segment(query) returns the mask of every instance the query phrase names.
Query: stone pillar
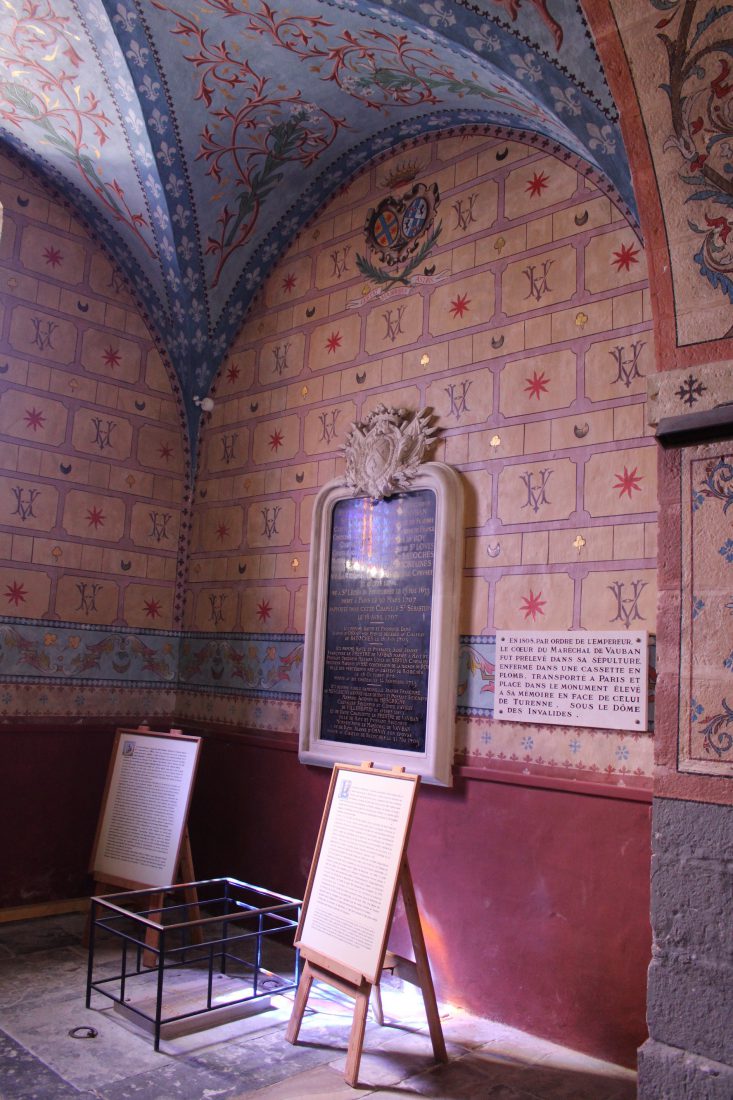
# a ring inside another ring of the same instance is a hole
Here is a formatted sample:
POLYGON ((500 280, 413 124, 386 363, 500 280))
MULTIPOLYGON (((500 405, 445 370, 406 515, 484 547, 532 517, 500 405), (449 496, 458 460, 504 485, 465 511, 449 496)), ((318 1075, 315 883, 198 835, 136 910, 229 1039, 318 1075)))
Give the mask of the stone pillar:
POLYGON ((639 1052, 639 1100, 733 1100, 733 708, 733 531, 731 527, 733 496, 733 362, 660 373, 650 380, 650 418, 662 443, 659 472, 660 526, 658 633, 651 909, 653 952, 648 979, 647 1019, 650 1037, 639 1052))
POLYGON ((649 972, 647 1013, 650 1037, 639 1052, 639 1100, 731 1100, 733 1096, 733 807, 662 798, 655 800, 653 820, 652 895, 653 956, 649 972))

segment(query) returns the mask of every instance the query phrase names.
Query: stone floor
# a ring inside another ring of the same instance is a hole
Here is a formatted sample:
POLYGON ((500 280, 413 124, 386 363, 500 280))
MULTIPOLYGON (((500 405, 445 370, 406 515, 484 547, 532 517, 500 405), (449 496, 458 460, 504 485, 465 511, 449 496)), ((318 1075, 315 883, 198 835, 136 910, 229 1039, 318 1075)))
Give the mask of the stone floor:
MULTIPOLYGON (((626 1069, 600 1062, 512 1029, 440 1006, 449 1059, 447 1064, 435 1063, 419 997, 413 988, 390 978, 384 982, 383 1000, 387 1027, 379 1027, 370 1012, 357 1089, 346 1086, 343 1074, 351 1017, 351 1002, 325 987, 314 986, 297 1046, 285 1042, 284 1033, 292 1004, 285 995, 274 999, 267 1010, 221 1024, 164 1038, 157 1054, 149 1035, 125 1018, 111 1002, 95 992, 90 1010, 85 1007, 87 952, 82 944, 83 919, 76 915, 0 925, 0 1100, 236 1100, 311 1100, 371 1097, 405 1100, 411 1096, 460 1100, 631 1100, 636 1096, 635 1074, 626 1069)), ((115 967, 113 958, 104 959, 105 944, 97 948, 95 961, 115 967)))

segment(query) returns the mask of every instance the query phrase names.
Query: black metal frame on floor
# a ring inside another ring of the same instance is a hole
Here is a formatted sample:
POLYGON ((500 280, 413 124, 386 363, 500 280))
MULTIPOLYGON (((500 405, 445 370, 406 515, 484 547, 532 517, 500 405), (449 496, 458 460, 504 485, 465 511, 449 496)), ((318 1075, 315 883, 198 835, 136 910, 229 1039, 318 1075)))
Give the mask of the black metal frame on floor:
POLYGON ((227 976, 230 963, 242 967, 250 980, 241 997, 227 998, 226 1008, 267 998, 297 989, 300 974, 300 955, 294 947, 292 979, 263 966, 263 947, 280 936, 291 947, 300 917, 302 901, 231 878, 219 878, 165 887, 139 889, 91 898, 89 929, 89 952, 85 1007, 90 1008, 93 991, 100 994, 152 1026, 155 1051, 159 1050, 162 1026, 220 1010, 222 1006, 213 1003, 214 973, 227 976), (203 964, 206 969, 206 1005, 195 1010, 163 1016, 165 973, 203 964), (100 933, 106 932, 120 942, 120 970, 111 977, 95 977, 95 949, 100 933), (154 1015, 134 1005, 128 994, 133 981, 157 974, 154 1015), (252 944, 254 957, 249 960, 234 952, 252 944), (109 989, 117 982, 116 992, 109 989))

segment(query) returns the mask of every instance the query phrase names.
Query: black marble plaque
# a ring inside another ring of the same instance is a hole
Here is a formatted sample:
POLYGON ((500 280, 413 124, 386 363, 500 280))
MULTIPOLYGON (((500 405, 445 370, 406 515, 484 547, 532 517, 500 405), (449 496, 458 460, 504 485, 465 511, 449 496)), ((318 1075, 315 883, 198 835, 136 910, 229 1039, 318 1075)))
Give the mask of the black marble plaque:
POLYGON ((362 497, 337 501, 332 520, 320 738, 332 741, 419 753, 425 752, 428 677, 435 542, 436 497, 432 489, 411 491, 377 502, 362 497))

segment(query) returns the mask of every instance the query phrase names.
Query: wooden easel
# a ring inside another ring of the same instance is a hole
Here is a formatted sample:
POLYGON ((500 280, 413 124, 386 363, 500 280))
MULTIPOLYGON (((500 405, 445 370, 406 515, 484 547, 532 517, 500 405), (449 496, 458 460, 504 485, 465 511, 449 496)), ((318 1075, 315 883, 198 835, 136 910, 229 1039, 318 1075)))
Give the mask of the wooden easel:
MULTIPOLYGON (((188 920, 197 921, 201 916, 199 905, 198 891, 194 885, 187 885, 196 882, 188 828, 186 824, 182 837, 180 858, 175 884, 183 885, 183 896, 187 906, 188 920)), ((153 966, 157 960, 155 953, 158 945, 158 935, 154 930, 147 930, 145 940, 146 944, 150 950, 143 952, 143 961, 146 966, 153 966)), ((108 893, 119 892, 120 885, 94 880, 92 896, 96 897, 108 893)), ((164 895, 161 891, 150 895, 150 909, 154 910, 162 907, 164 895)), ((199 944, 203 942, 202 928, 194 924, 190 929, 190 935, 193 942, 199 944)), ((82 943, 86 946, 89 941, 89 925, 90 915, 89 913, 82 943)), ((145 885, 131 884, 129 889, 147 889, 145 885)))
MULTIPOLYGON (((183 895, 189 910, 189 920, 194 921, 200 918, 199 900, 196 887, 188 884, 196 882, 188 827, 185 816, 180 836, 174 884, 184 885, 183 895)), ((94 875, 93 896, 117 892, 121 889, 155 889, 150 882, 135 881, 131 879, 96 874, 98 845, 104 819, 108 809, 108 798, 114 763, 113 756, 107 779, 90 868, 94 875)), ((155 949, 158 945, 158 934, 150 929, 146 934, 145 942, 150 950, 143 953, 143 960, 146 966, 154 965, 156 961, 155 949)), ((129 732, 158 737, 182 737, 182 730, 172 729, 167 733, 160 731, 152 731, 145 722, 129 732)), ((152 911, 163 906, 163 890, 150 893, 150 907, 152 911)), ((202 931, 195 924, 190 931, 195 943, 202 943, 202 931)), ((83 943, 89 943, 89 921, 88 917, 83 943)), ((126 730, 119 729, 114 745, 126 730)))
MULTIPOLYGON (((372 983, 362 975, 341 966, 336 970, 332 961, 319 956, 305 947, 301 947, 301 955, 306 959, 285 1038, 292 1043, 296 1043, 313 981, 317 980, 329 985, 354 999, 355 1005, 344 1075, 345 1080, 352 1088, 357 1086, 369 1002, 373 991, 375 1015, 378 1023, 383 1026, 384 1019, 379 982, 372 983)), ((403 976, 421 989, 434 1056, 438 1062, 446 1062, 448 1058, 421 924, 409 865, 405 857, 401 866, 399 881, 415 956, 415 963, 386 951, 382 969, 400 968, 403 976), (407 976, 414 967, 415 977, 407 976)))
MULTIPOLYGON (((368 1008, 373 991, 375 1015, 379 1024, 385 1024, 381 999, 380 980, 385 969, 398 968, 402 977, 419 987, 422 994, 434 1055, 437 1061, 447 1062, 447 1054, 413 882, 405 850, 413 811, 406 825, 398 873, 387 920, 384 927, 376 975, 366 975, 336 959, 330 958, 302 941, 304 919, 313 886, 314 877, 321 851, 326 823, 332 805, 337 770, 344 766, 336 765, 307 888, 296 944, 305 962, 285 1037, 293 1045, 297 1040, 313 981, 318 980, 353 998, 355 1004, 344 1075, 345 1080, 352 1088, 357 1086, 368 1008), (397 889, 401 891, 415 958, 415 963, 387 951, 386 946, 394 915, 397 889)), ((364 764, 361 769, 351 768, 346 771, 370 771, 372 764, 364 764)), ((413 779, 416 787, 420 777, 403 777, 413 779)))

